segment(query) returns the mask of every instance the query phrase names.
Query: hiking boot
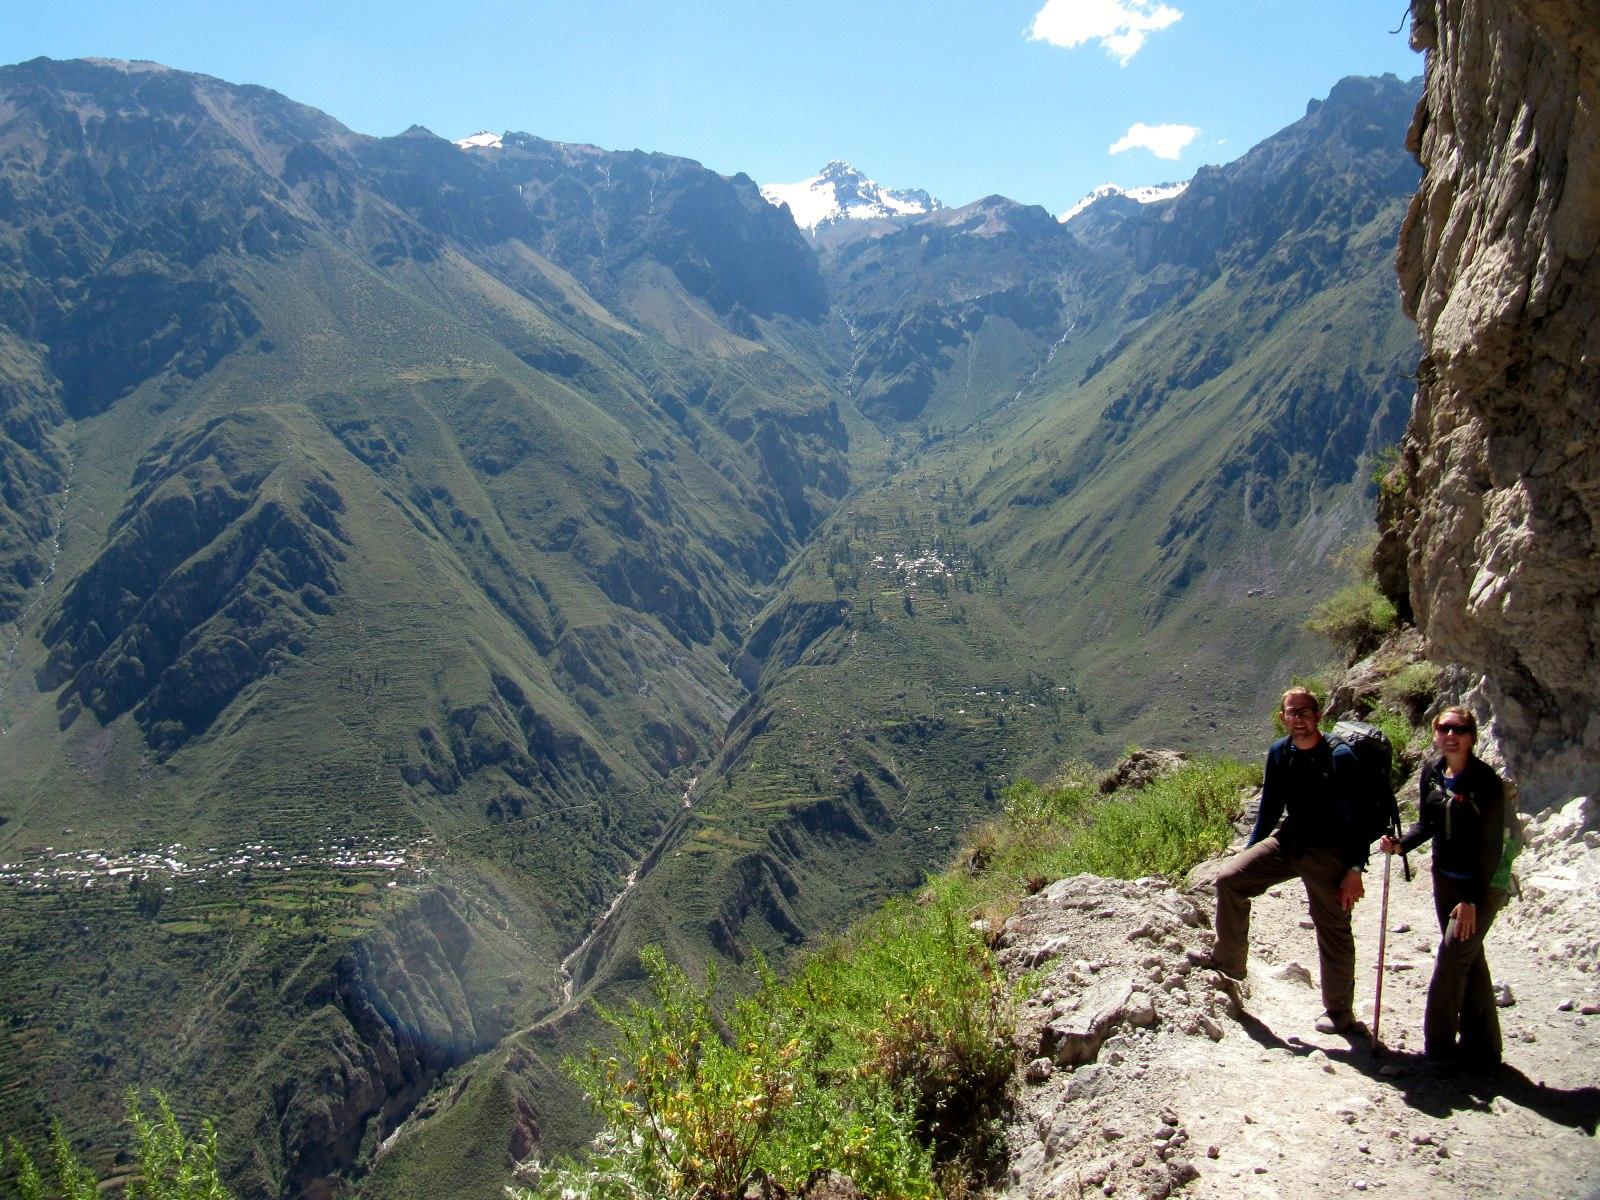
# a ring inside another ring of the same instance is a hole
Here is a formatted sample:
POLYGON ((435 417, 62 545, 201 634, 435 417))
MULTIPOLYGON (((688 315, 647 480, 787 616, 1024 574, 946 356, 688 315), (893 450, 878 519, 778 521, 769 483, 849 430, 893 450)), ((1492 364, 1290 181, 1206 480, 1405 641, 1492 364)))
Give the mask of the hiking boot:
POLYGON ((1244 965, 1236 965, 1232 963, 1226 963, 1209 954, 1196 954, 1191 952, 1188 956, 1193 965, 1200 968, 1214 970, 1236 981, 1243 981, 1246 975, 1246 969, 1244 965))
POLYGON ((1316 1031, 1323 1034, 1340 1034, 1348 1032, 1355 1028, 1356 1023, 1351 1012, 1342 1010, 1335 1012, 1327 1012, 1315 1022, 1316 1031))

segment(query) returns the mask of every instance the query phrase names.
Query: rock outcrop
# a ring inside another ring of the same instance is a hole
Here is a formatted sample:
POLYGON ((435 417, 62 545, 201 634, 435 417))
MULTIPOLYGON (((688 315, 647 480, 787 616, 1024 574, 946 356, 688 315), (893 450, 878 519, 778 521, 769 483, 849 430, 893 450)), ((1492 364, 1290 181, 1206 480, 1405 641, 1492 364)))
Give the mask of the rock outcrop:
POLYGON ((363 1148, 397 1125, 442 1073, 487 1048, 506 1033, 506 1010, 495 1007, 475 984, 469 957, 484 950, 458 896, 444 889, 429 891, 389 927, 360 942, 340 961, 332 988, 313 994, 318 1004, 265 1071, 272 1090, 272 1139, 281 1152, 281 1194, 316 1200, 333 1195, 363 1148))
MULTIPOLYGON (((1524 896, 1506 908, 1490 933, 1488 955, 1499 998, 1506 1066, 1482 1076, 1435 1075, 1419 1053, 1424 1005, 1437 934, 1426 848, 1420 852, 1411 881, 1392 871, 1380 1030, 1385 1050, 1375 1054, 1364 1028, 1348 1035, 1317 1033, 1316 951, 1302 886, 1296 879, 1271 889, 1254 902, 1247 980, 1236 982, 1203 965, 1212 943, 1209 896, 1153 879, 1121 881, 1083 875, 1062 879, 1022 902, 1001 931, 998 960, 1009 979, 1030 981, 1017 1015, 1015 1039, 1020 1068, 1015 1109, 1007 1124, 1008 1174, 991 1193, 1000 1200, 1093 1196, 1225 1200, 1342 1196, 1379 1191, 1424 1200, 1451 1200, 1462 1195, 1591 1196, 1600 1182, 1600 1096, 1591 1070, 1600 1033, 1600 980, 1595 965, 1600 924, 1599 808, 1580 798, 1530 821, 1528 847, 1517 863, 1524 896)), ((1358 950, 1357 1012, 1367 1028, 1375 1022, 1374 966, 1382 907, 1371 894, 1353 912, 1358 950)))
POLYGON ((1160 880, 1119 881, 1081 875, 1061 880, 1023 902, 1001 931, 998 960, 1010 977, 1030 974, 1041 981, 1019 1013, 1015 1043, 1025 1066, 1021 1119, 1013 1123, 1011 1176, 1002 1196, 1083 1195, 1085 1190, 1162 1198, 1198 1177, 1189 1134, 1171 1108, 1157 1104, 1139 1119, 1149 1130, 1133 1130, 1126 1119, 1154 1094, 1138 1082, 1173 1052, 1174 1041, 1219 1042, 1241 1008, 1238 984, 1220 973, 1197 966, 1209 956, 1213 940, 1204 908, 1160 880))
POLYGON ((1407 140, 1426 171, 1402 232, 1397 264, 1405 305, 1417 320, 1423 344, 1415 407, 1403 446, 1405 491, 1389 498, 1378 566, 1387 590, 1410 603, 1436 661, 1454 661, 1484 675, 1482 698, 1526 801, 1536 807, 1579 792, 1594 792, 1600 772, 1600 484, 1600 146, 1600 25, 1588 0, 1421 0, 1413 6, 1412 42, 1427 53, 1425 92, 1407 140))

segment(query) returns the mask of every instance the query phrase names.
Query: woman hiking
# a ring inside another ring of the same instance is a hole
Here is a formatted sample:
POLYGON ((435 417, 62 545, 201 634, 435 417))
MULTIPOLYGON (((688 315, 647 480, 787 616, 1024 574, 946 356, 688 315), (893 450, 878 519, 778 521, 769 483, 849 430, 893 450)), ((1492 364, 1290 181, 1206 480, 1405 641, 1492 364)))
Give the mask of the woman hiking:
POLYGON ((1484 938, 1507 893, 1491 885, 1501 858, 1504 835, 1505 788, 1499 776, 1473 753, 1477 735, 1476 719, 1462 707, 1443 708, 1432 721, 1436 754, 1424 766, 1420 780, 1419 819, 1401 839, 1385 836, 1378 845, 1387 854, 1410 850, 1433 839, 1432 869, 1435 907, 1442 935, 1427 996, 1424 1023, 1424 1049, 1429 1064, 1437 1068, 1491 1068, 1501 1063, 1502 1041, 1493 987, 1484 951, 1484 938))

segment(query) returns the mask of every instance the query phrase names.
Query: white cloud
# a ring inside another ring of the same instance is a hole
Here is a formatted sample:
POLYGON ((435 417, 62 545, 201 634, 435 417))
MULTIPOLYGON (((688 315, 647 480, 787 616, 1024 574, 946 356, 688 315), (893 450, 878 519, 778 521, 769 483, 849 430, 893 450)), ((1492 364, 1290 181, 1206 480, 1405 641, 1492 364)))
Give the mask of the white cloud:
POLYGON ((1197 127, 1177 124, 1148 125, 1142 122, 1133 124, 1125 135, 1109 147, 1109 154, 1118 154, 1131 149, 1145 149, 1157 157, 1169 160, 1178 160, 1183 149, 1191 143, 1200 131, 1197 127))
POLYGON ((1069 49, 1096 40, 1123 65, 1127 64, 1142 46, 1148 34, 1169 27, 1183 16, 1181 11, 1157 0, 1048 0, 1035 16, 1030 32, 1031 38, 1069 49))

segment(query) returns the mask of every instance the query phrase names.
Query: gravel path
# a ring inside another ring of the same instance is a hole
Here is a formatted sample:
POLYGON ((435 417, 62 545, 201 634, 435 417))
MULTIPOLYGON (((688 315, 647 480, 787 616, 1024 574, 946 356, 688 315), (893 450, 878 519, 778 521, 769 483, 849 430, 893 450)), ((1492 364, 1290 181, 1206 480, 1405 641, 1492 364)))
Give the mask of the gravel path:
MULTIPOLYGON (((1303 890, 1297 880, 1274 889, 1255 903, 1249 976, 1242 988, 1194 962, 1209 950, 1212 901, 1203 884, 1185 894, 1157 881, 1113 882, 1085 876, 1061 881, 1019 907, 1002 937, 1001 961, 1014 976, 1032 971, 1038 985, 1020 1016, 1018 1042, 1027 1066, 1010 1138, 1014 1166, 1002 1197, 1164 1196, 1294 1198, 1384 1192, 1424 1200, 1464 1197, 1600 1197, 1600 819, 1600 806, 1576 802, 1537 823, 1519 868, 1525 895, 1505 910, 1488 938, 1489 964, 1511 1003, 1501 1008, 1506 1065, 1494 1075, 1437 1076, 1420 1062, 1422 1009, 1436 940, 1426 853, 1413 856, 1415 879, 1405 884, 1397 861, 1392 874, 1381 1055, 1366 1038, 1317 1035, 1316 952, 1303 890)), ((1357 911, 1358 1015, 1371 1024, 1382 860, 1357 911)))

